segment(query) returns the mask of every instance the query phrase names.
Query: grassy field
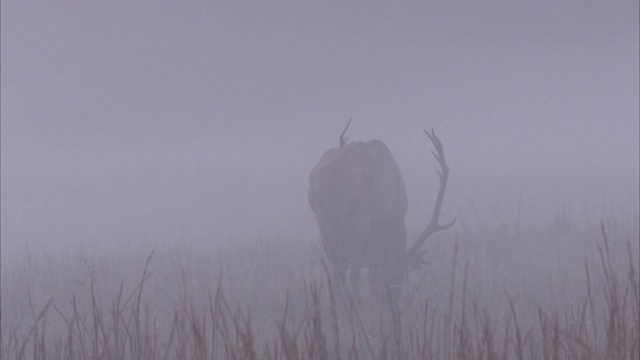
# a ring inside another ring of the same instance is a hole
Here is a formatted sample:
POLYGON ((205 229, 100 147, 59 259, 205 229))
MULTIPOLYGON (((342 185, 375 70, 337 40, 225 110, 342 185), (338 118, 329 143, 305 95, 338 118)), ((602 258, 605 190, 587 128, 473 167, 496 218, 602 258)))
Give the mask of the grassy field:
POLYGON ((356 299, 335 291, 318 244, 307 239, 274 238, 240 242, 203 249, 189 245, 145 251, 128 249, 101 255, 82 248, 63 256, 25 249, 24 260, 3 263, 0 352, 1 359, 458 359, 637 359, 640 355, 640 298, 638 282, 639 241, 638 218, 577 226, 560 217, 545 229, 508 229, 499 226, 471 229, 464 226, 428 241, 427 267, 412 274, 401 299, 390 308, 364 290, 356 299))

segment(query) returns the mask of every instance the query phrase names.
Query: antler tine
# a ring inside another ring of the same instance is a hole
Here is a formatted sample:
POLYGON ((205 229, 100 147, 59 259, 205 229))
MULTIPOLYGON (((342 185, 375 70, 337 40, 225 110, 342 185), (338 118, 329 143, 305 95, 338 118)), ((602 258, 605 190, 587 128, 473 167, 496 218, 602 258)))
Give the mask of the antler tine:
POLYGON ((431 151, 434 157, 438 162, 441 168, 448 168, 446 162, 442 144, 438 137, 437 137, 433 128, 432 128, 430 134, 426 129, 422 129, 429 138, 433 144, 437 152, 431 151))
POLYGON ((339 145, 339 147, 343 147, 347 143, 348 139, 348 137, 344 137, 345 134, 352 120, 352 118, 350 118, 350 119, 346 125, 340 136, 339 145))
POLYGON ((421 234, 411 248, 407 252, 409 256, 414 255, 418 255, 424 253, 418 251, 430 235, 436 232, 445 230, 453 226, 457 219, 457 215, 449 222, 445 224, 439 224, 439 217, 448 179, 449 172, 449 168, 446 162, 442 144, 432 128, 430 132, 425 129, 423 129, 425 133, 431 141, 435 149, 436 150, 431 152, 440 166, 436 171, 440 179, 440 184, 434 209, 431 220, 426 228, 421 234))

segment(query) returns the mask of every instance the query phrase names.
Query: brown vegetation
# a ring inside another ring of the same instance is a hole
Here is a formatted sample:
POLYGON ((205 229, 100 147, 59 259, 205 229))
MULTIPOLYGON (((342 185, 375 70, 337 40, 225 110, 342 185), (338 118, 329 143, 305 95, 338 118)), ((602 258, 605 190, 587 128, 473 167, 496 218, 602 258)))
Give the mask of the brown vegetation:
MULTIPOLYGON (((444 274, 436 282, 427 271, 421 279, 413 281, 413 288, 391 312, 383 311, 375 298, 359 303, 337 296, 325 265, 320 263, 304 275, 282 274, 273 264, 275 254, 282 252, 265 244, 254 254, 241 246, 222 255, 238 267, 253 267, 253 271, 243 273, 223 262, 209 285, 203 284, 193 271, 207 271, 212 259, 202 258, 195 269, 184 266, 179 259, 162 260, 154 275, 151 270, 157 255, 149 255, 134 287, 129 289, 124 278, 110 296, 105 283, 117 262, 105 259, 93 261, 83 254, 81 262, 92 269, 84 284, 85 294, 68 293, 68 299, 47 298, 41 306, 36 305, 33 275, 24 267, 26 293, 3 294, 3 300, 19 297, 30 313, 30 320, 18 319, 6 313, 7 305, 3 302, 0 354, 1 359, 357 359, 635 359, 640 356, 640 298, 638 280, 637 240, 613 241, 602 226, 594 257, 584 260, 582 285, 583 295, 567 300, 553 297, 556 287, 574 286, 570 283, 548 286, 547 308, 524 305, 536 295, 523 282, 521 290, 512 286, 499 289, 502 307, 492 303, 481 304, 476 298, 491 299, 482 295, 481 275, 468 272, 474 265, 467 261, 460 267, 461 252, 456 245, 447 269, 438 269, 444 274), (168 276, 167 263, 174 261, 182 269, 179 275, 168 276), (178 283, 180 296, 172 303, 166 289, 174 289, 178 283), (275 282, 288 278, 292 281, 278 288, 275 282), (436 285, 445 282, 449 283, 444 290, 436 285), (446 292, 445 300, 438 297, 446 292)), ((60 276, 72 276, 76 271, 40 263, 49 271, 58 270, 60 276)), ((310 258, 301 254, 301 262, 310 258)))

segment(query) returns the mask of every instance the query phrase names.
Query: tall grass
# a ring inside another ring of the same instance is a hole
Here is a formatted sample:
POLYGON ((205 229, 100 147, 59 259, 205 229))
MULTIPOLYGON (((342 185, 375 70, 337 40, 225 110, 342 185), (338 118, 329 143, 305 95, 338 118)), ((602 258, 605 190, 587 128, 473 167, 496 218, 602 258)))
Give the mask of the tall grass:
MULTIPOLYGON (((527 296, 523 289, 512 288, 500 289, 504 307, 496 310, 493 304, 481 304, 473 295, 473 283, 479 278, 469 273, 469 260, 460 265, 458 246, 450 259, 445 302, 441 300, 425 285, 426 279, 414 280, 399 302, 385 307, 385 301, 364 296, 356 298, 335 290, 327 266, 320 264, 320 273, 301 275, 302 280, 285 290, 277 301, 268 294, 255 292, 270 275, 253 274, 258 280, 226 282, 224 266, 211 281, 212 286, 192 280, 193 275, 182 267, 178 300, 166 307, 161 288, 149 285, 154 254, 149 255, 134 285, 129 288, 122 279, 112 295, 101 291, 98 277, 92 275, 82 301, 73 293, 61 302, 50 297, 39 307, 33 304, 31 279, 26 284, 30 319, 10 322, 1 311, 0 359, 515 359, 638 359, 640 355, 640 302, 635 239, 626 241, 627 258, 623 261, 614 254, 613 243, 601 225, 601 239, 596 245, 596 256, 584 260, 584 296, 575 298, 572 305, 535 309, 536 322, 529 321, 520 309, 527 296), (251 300, 239 298, 250 293, 251 300), (260 306, 248 306, 252 301, 260 306)), ((255 259, 248 259, 249 265, 258 266, 255 259)), ((231 268, 229 277, 236 279, 231 268)), ((615 241, 617 247, 625 242, 615 241)))

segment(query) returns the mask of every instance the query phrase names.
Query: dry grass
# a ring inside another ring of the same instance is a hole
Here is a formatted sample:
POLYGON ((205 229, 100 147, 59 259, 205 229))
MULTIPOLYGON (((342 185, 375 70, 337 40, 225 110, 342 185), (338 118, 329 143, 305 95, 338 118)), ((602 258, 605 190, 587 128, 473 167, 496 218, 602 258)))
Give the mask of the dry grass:
MULTIPOLYGON (((490 277, 496 270, 474 258, 460 262, 463 252, 456 246, 442 262, 432 258, 442 275, 434 278, 433 266, 411 283, 401 302, 388 307, 379 299, 364 298, 361 302, 333 290, 329 269, 321 263, 310 269, 304 265, 312 256, 303 256, 287 269, 307 269, 298 275, 274 265, 300 250, 288 251, 267 245, 254 252, 241 247, 226 251, 212 258, 207 255, 189 257, 149 255, 135 282, 123 275, 121 280, 113 284, 117 270, 128 271, 117 260, 93 259, 83 253, 74 261, 67 259, 62 263, 37 261, 25 267, 21 278, 16 277, 14 287, 3 286, 3 291, 15 291, 12 295, 4 294, 0 334, 0 359, 511 359, 638 359, 640 355, 640 299, 637 270, 637 239, 613 241, 603 227, 593 257, 585 258, 581 286, 570 283, 553 284, 545 280, 532 289, 524 279, 520 288, 506 280, 504 287, 499 288, 502 280, 490 277), (82 283, 75 288, 45 280, 34 281, 42 271, 82 283), (582 295, 566 300, 561 288, 582 288, 582 295), (43 296, 37 289, 49 286, 57 298, 43 296), (78 279, 82 265, 89 276, 78 279), (534 293, 550 291, 538 298, 534 293), (9 317, 3 310, 12 308, 9 317), (59 302, 60 293, 68 295, 59 302)), ((495 257, 517 262, 520 255, 497 253, 495 257)), ((3 276, 4 283, 14 281, 3 276)))

